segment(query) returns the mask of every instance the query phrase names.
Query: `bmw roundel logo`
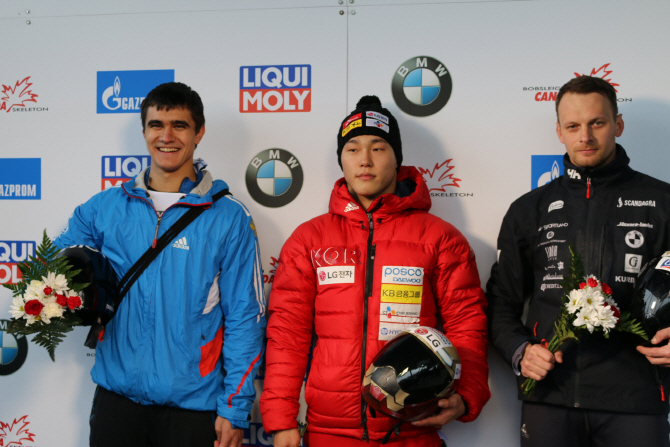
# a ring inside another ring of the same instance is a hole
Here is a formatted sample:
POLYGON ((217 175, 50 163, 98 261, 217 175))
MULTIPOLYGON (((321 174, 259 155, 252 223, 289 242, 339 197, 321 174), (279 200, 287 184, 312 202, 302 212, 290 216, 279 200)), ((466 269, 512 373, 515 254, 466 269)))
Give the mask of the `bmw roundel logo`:
POLYGON ((10 320, 0 320, 0 376, 7 375, 14 373, 22 366, 26 359, 28 350, 28 345, 27 338, 22 335, 16 335, 6 332, 7 325, 10 320))
POLYGON ((445 66, 438 60, 428 56, 417 56, 407 60, 396 70, 392 82, 392 92, 395 102, 401 110, 410 115, 417 116, 428 116, 436 113, 444 107, 450 98, 452 90, 452 80, 449 72, 445 66))
POLYGON ((262 205, 274 208, 286 205, 295 199, 301 190, 303 182, 303 172, 300 163, 293 154, 285 150, 277 148, 271 148, 258 153, 249 164, 246 171, 246 186, 253 199, 262 205))

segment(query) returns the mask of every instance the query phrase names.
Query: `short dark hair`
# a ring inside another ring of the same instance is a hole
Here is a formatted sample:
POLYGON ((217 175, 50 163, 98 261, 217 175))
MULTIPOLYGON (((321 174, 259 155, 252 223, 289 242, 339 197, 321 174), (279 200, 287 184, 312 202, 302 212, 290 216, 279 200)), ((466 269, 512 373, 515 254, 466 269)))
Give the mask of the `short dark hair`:
POLYGON ((612 85, 602 78, 590 76, 579 76, 572 79, 561 87, 557 95, 555 104, 557 116, 558 119, 558 110, 559 104, 564 94, 568 93, 581 94, 599 93, 609 100, 611 106, 615 117, 618 115, 618 111, 616 91, 612 85))
POLYGON ((185 84, 178 82, 170 82, 159 85, 149 92, 141 104, 141 117, 143 131, 145 128, 145 124, 148 107, 155 106, 157 110, 164 110, 168 111, 175 108, 184 108, 190 111, 195 124, 195 132, 198 133, 205 123, 204 110, 203 104, 198 93, 185 84))

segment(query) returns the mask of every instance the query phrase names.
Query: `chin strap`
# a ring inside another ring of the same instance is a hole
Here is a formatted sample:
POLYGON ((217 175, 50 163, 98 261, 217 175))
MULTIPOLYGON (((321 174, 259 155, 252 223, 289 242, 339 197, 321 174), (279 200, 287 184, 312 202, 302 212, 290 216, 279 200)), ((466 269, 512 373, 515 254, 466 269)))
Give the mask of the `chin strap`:
POLYGON ((398 421, 395 425, 391 427, 382 440, 381 444, 384 445, 388 442, 393 433, 395 433, 398 437, 400 434, 400 426, 405 422, 403 421, 398 421))

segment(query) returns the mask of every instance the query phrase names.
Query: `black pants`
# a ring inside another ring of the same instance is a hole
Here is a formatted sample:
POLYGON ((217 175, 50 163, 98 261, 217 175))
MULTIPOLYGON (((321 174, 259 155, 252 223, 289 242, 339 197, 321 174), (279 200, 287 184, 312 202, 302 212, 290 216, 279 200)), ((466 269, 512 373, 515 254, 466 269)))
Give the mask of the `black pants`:
POLYGON ((144 447, 148 446, 173 447, 195 446, 212 447, 216 437, 214 426, 215 413, 208 411, 197 411, 165 406, 138 404, 129 399, 98 386, 94 397, 90 420, 90 447, 144 447))
POLYGON ((524 402, 522 406, 521 433, 521 447, 659 447, 670 447, 670 426, 667 415, 652 415, 620 413, 600 411, 524 402))

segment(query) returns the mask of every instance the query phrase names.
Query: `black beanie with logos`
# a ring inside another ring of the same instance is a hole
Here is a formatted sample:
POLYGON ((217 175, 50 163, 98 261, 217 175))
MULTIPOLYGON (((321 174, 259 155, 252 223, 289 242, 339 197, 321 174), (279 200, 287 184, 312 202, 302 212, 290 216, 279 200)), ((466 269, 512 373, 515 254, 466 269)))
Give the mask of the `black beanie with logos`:
POLYGON ((338 145, 337 149, 338 163, 342 169, 341 155, 344 145, 352 138, 359 135, 371 135, 378 136, 386 140, 392 148, 396 158, 398 170, 402 163, 402 146, 399 128, 398 124, 395 118, 388 109, 382 107, 381 102, 377 96, 371 95, 361 97, 356 106, 356 109, 349 114, 342 123, 338 131, 338 145))

